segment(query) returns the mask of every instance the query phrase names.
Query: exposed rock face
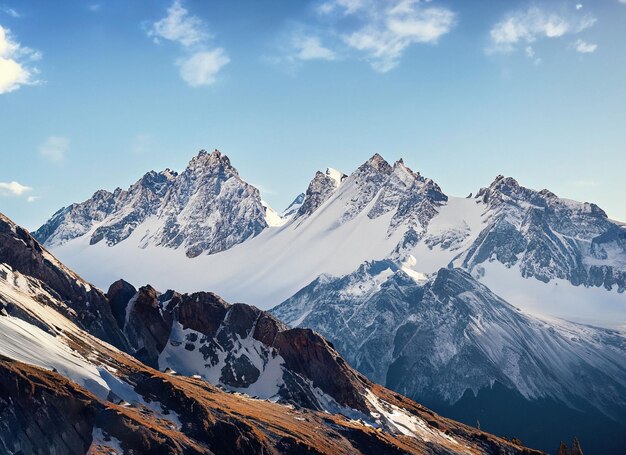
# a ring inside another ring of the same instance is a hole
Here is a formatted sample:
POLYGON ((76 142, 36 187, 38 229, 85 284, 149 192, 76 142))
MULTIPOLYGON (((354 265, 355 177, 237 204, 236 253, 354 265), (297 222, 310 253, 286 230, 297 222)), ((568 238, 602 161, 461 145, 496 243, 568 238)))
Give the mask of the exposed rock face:
POLYGON ((116 322, 106 298, 100 291, 87 283, 60 263, 43 248, 28 232, 0 214, 0 262, 9 265, 13 270, 41 281, 46 289, 65 304, 56 309, 94 335, 122 349, 127 349, 127 343, 116 322))
POLYGON ((94 224, 102 221, 115 210, 115 200, 120 194, 122 190, 118 188, 114 193, 104 190, 97 190, 91 198, 81 203, 72 204, 71 206, 62 208, 55 213, 48 222, 39 228, 33 235, 41 242, 50 246, 64 243, 64 242, 88 233, 91 228, 94 224))
POLYGON ((408 227, 410 229, 423 231, 427 227, 429 220, 438 214, 437 208, 449 199, 432 179, 427 179, 405 166, 402 160, 398 160, 394 165, 388 179, 385 183, 374 205, 368 214, 369 218, 376 218, 394 210, 394 215, 388 228, 390 233, 400 226, 408 227))
POLYGON ((135 295, 137 291, 133 285, 121 279, 110 286, 106 295, 110 305, 112 313, 116 320, 119 327, 123 329, 126 321, 126 307, 131 298, 135 295))
POLYGON ((365 410, 366 408, 362 395, 362 391, 366 382, 365 378, 355 373, 328 342, 316 333, 309 329, 296 329, 278 332, 274 341, 273 345, 285 361, 285 367, 289 370, 311 380, 314 386, 327 393, 339 403, 354 409, 365 410))
POLYGON ((115 200, 115 208, 107 218, 104 224, 96 228, 89 241, 92 245, 104 240, 108 246, 112 246, 122 241, 132 234, 136 227, 145 221, 148 217, 156 214, 163 198, 178 175, 174 172, 167 169, 161 172, 150 171, 126 191, 118 191, 115 200))
POLYGON ((172 316, 168 311, 161 308, 157 291, 150 286, 142 287, 128 303, 129 308, 126 309, 127 318, 124 325, 124 331, 134 351, 133 355, 147 365, 158 368, 158 356, 165 347, 170 335, 172 322, 172 316))
POLYGON ((0 356, 0 453, 63 453, 81 455, 86 453, 91 443, 92 431, 98 410, 91 400, 89 394, 56 375, 19 364, 0 356))
MULTIPOLYGON (((336 170, 328 168, 325 173, 318 171, 309 185, 297 211, 296 218, 307 217, 317 210, 335 191, 347 176, 336 170)), ((292 207, 298 202, 298 198, 289 206, 292 207)))
POLYGON ((248 389, 265 398, 279 398, 303 406, 322 410, 326 405, 316 394, 317 389, 339 405, 365 411, 366 407, 362 394, 366 386, 365 378, 356 374, 323 338, 307 329, 290 329, 268 313, 244 304, 231 305, 212 293, 179 294, 172 291, 159 295, 153 288, 146 286, 141 288, 128 302, 125 311, 127 318, 124 331, 139 359, 156 368, 163 370, 169 367, 186 375, 201 375, 217 385, 236 390, 248 389))
POLYGON ((215 253, 226 249, 260 233, 266 226, 265 213, 258 190, 242 180, 228 158, 217 150, 211 153, 202 150, 190 162, 187 168, 180 174, 167 169, 161 172, 150 171, 127 190, 116 189, 114 193, 100 191, 87 201, 60 210, 50 220, 33 234, 38 240, 48 246, 58 246, 75 238, 90 234, 89 244, 94 245, 104 240, 108 246, 113 246, 126 239, 150 219, 152 228, 141 240, 141 246, 160 245, 173 248, 184 246, 187 256, 194 257, 204 252, 215 253))
MULTIPOLYGON (((342 206, 337 223, 345 223, 354 219, 363 211, 367 209, 367 216, 371 219, 376 219, 388 213, 393 213, 388 230, 389 235, 397 229, 415 229, 420 232, 424 231, 430 219, 438 213, 437 208, 446 202, 447 198, 433 181, 425 178, 411 170, 400 160, 392 166, 379 155, 375 154, 349 176, 341 176, 341 189, 336 195, 342 206)), ((299 215, 310 215, 336 191, 337 180, 318 172, 307 191, 307 196, 299 211, 299 215)))
POLYGON ((518 264, 523 277, 533 277, 544 282, 557 278, 568 280, 574 285, 601 286, 609 290, 615 288, 622 293, 626 288, 626 271, 623 266, 626 255, 626 229, 609 220, 605 212, 594 204, 577 202, 559 198, 548 190, 535 191, 521 186, 514 178, 498 176, 490 186, 479 191, 475 198, 485 205, 488 215, 488 224, 470 248, 459 257, 463 267, 472 270, 478 265, 486 261, 495 259, 508 266, 518 264))
POLYGON ((155 236, 156 244, 176 248, 183 244, 189 257, 194 257, 203 252, 214 253, 222 251, 259 233, 266 227, 265 214, 258 189, 248 184, 242 180, 228 158, 216 150, 210 154, 202 150, 175 181, 165 196, 157 216, 165 222, 155 236))

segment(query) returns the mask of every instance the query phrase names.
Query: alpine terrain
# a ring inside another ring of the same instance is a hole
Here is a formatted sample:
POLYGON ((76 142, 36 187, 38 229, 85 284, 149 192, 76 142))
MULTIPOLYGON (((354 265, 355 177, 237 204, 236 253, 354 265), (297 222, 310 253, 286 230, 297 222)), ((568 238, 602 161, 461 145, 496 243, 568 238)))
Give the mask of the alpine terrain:
POLYGON ((268 313, 243 304, 230 305, 212 293, 181 294, 171 291, 160 293, 148 286, 137 290, 123 280, 113 284, 105 295, 64 266, 23 229, 0 214, 0 453, 108 453, 232 454, 317 453, 468 453, 537 454, 541 453, 441 417, 410 400, 373 383, 351 368, 327 341, 309 329, 288 328, 268 313))
POLYGON ((201 151, 182 172, 149 172, 127 190, 97 191, 90 199, 61 209, 32 235, 58 257, 104 290, 109 288, 110 316, 120 329, 118 345, 151 366, 204 377, 228 390, 287 400, 299 395, 307 408, 336 410, 347 404, 322 387, 323 396, 295 376, 302 373, 288 359, 282 339, 290 330, 310 328, 324 337, 365 377, 473 426, 514 438, 547 451, 556 449, 555 441, 579 438, 587 453, 605 453, 626 448, 626 307, 626 225, 608 218, 598 205, 560 198, 550 191, 526 188, 512 178, 500 176, 467 198, 448 195, 432 180, 412 170, 400 159, 391 165, 377 153, 349 175, 332 168, 316 173, 304 192, 282 213, 273 210, 254 187, 245 183, 223 153, 201 151), (211 308, 212 323, 207 325, 197 307, 211 308), (261 309, 229 305, 225 301, 245 301, 261 309), (277 361, 260 343, 271 346, 280 356, 277 361), (267 323, 277 335, 266 338, 267 323), (129 283, 152 283, 136 290, 129 283), (255 351, 243 361, 238 353, 255 351), (277 364, 284 365, 279 379, 277 364))

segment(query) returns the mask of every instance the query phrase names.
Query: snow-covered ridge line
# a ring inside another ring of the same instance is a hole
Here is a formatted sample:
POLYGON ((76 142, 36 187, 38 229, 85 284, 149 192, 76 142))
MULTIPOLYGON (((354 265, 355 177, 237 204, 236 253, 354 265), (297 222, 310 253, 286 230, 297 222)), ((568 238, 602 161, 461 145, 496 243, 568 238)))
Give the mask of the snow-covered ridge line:
MULTIPOLYGON (((623 295, 626 285, 626 231, 595 205, 564 200, 546 190, 537 191, 523 187, 512 178, 499 176, 473 198, 447 197, 435 182, 408 168, 401 159, 392 165, 376 154, 348 176, 331 168, 315 174, 305 193, 297 198, 284 215, 279 215, 253 194, 244 198, 232 197, 229 189, 245 196, 248 187, 235 174, 225 181, 219 176, 233 171, 229 160, 216 152, 195 158, 189 168, 177 176, 170 172, 164 177, 151 176, 147 181, 164 180, 158 190, 147 190, 138 184, 136 194, 155 194, 163 190, 167 201, 178 200, 166 187, 180 180, 189 191, 181 192, 189 202, 178 215, 164 217, 160 209, 143 210, 144 205, 131 203, 131 212, 144 214, 113 226, 94 215, 93 225, 77 232, 78 237, 53 245, 53 252, 103 289, 122 275, 133 282, 149 282, 162 289, 171 288, 183 291, 212 290, 232 301, 245 301, 265 309, 275 306, 324 273, 340 276, 355 270, 362 262, 392 258, 406 265, 404 270, 419 280, 450 264, 467 270, 485 283, 493 283, 491 262, 502 264, 508 269, 538 282, 528 283, 529 296, 522 286, 506 298, 519 307, 538 301, 536 287, 547 307, 545 314, 584 321, 594 302, 586 303, 587 311, 576 305, 570 313, 560 294, 553 292, 553 284, 565 282, 567 289, 587 300, 585 288, 602 290, 597 299, 599 307, 616 307, 614 293, 623 295), (120 233, 119 240, 93 242, 107 229, 120 233), (210 190, 219 181, 220 193, 210 190)), ((90 213, 75 208, 64 214, 73 220, 57 226, 59 235, 90 213)), ((613 326, 614 313, 603 320, 595 318, 586 322, 613 326)), ((136 200, 148 201, 147 195, 136 200)), ((51 221, 46 229, 57 225, 51 221)))

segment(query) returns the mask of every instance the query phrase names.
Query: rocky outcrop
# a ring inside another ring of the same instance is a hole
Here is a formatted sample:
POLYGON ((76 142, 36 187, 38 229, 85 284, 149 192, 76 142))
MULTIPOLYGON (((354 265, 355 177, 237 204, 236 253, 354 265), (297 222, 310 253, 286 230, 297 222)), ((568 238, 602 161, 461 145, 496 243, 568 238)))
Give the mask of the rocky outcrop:
MULTIPOLYGON (((299 405, 316 409, 325 409, 314 389, 318 389, 340 405, 366 412, 367 408, 362 395, 367 385, 364 378, 354 372, 327 341, 308 329, 290 329, 271 315, 252 306, 238 303, 231 305, 212 293, 179 294, 173 291, 160 294, 149 286, 145 286, 129 299, 125 308, 126 320, 124 332, 130 342, 136 357, 149 365, 163 370, 169 367, 186 375, 200 374, 227 388, 255 390, 260 387, 272 392, 263 398, 276 396, 299 405), (276 381, 274 389, 267 381, 276 381), (192 362, 190 356, 198 359, 192 362)), ((120 289, 128 287, 117 282, 111 288, 120 289)), ((110 289, 109 295, 115 299, 116 294, 110 289)))
POLYGON ((79 276, 69 270, 59 262, 24 229, 16 225, 0 213, 0 262, 10 266, 14 271, 39 280, 47 290, 65 304, 57 307, 64 315, 92 334, 122 349, 129 349, 126 340, 117 324, 107 300, 103 293, 82 280, 79 276))
MULTIPOLYGON (((319 208, 335 191, 347 176, 336 170, 328 168, 324 174, 318 170, 310 183, 306 191, 295 216, 296 218, 300 218, 309 216, 319 208)), ((297 203, 297 198, 290 207, 297 203)))

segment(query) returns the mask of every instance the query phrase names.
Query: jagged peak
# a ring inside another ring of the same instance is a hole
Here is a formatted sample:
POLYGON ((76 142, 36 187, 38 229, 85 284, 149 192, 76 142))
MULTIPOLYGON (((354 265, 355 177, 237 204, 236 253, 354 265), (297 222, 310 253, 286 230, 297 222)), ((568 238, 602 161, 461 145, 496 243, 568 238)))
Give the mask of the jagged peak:
POLYGON ((370 167, 382 172, 386 173, 390 173, 392 169, 391 165, 378 153, 375 153, 372 157, 367 160, 363 165, 358 168, 361 169, 364 167, 370 167))
POLYGON ((342 172, 341 171, 331 167, 327 167, 325 174, 327 176, 334 180, 336 182, 336 186, 339 186, 346 177, 347 179, 347 175, 342 172))
POLYGON ((400 179, 406 183, 411 183, 414 181, 418 181, 422 179, 422 178, 419 172, 415 172, 407 166, 405 164, 402 158, 401 158, 395 162, 393 166, 393 171, 400 179))
POLYGON ((236 168, 232 167, 231 162, 227 155, 223 154, 217 149, 210 153, 204 149, 201 149, 196 156, 191 159, 186 170, 203 168, 212 169, 216 167, 220 167, 228 170, 236 174, 237 174, 236 168))

